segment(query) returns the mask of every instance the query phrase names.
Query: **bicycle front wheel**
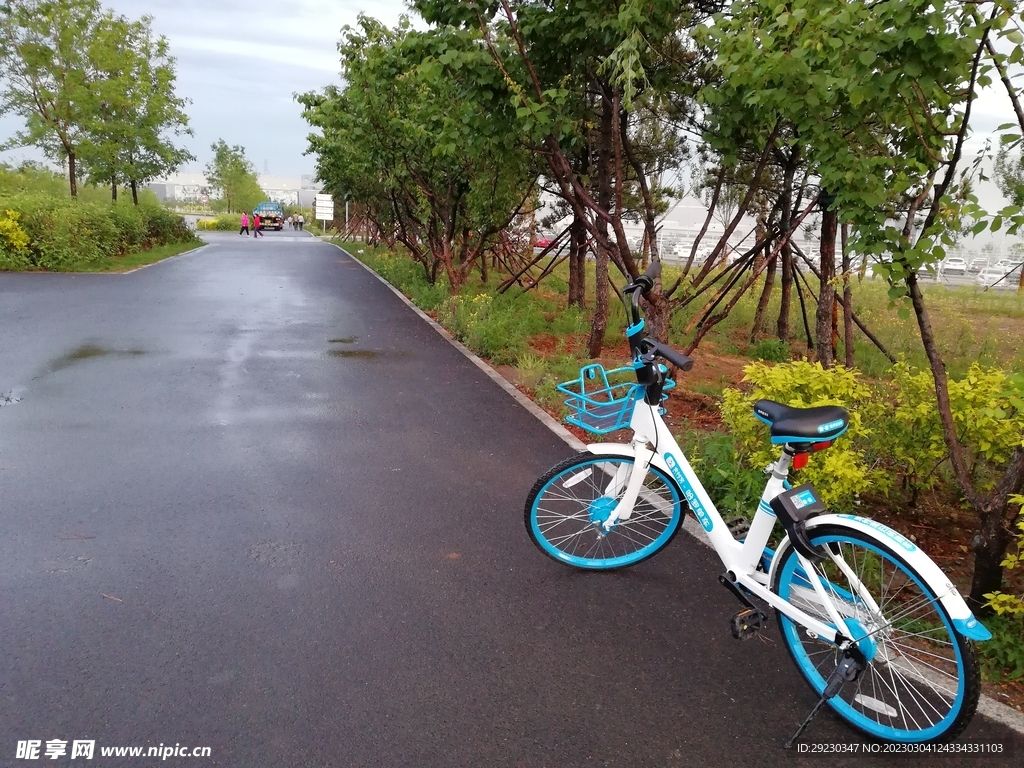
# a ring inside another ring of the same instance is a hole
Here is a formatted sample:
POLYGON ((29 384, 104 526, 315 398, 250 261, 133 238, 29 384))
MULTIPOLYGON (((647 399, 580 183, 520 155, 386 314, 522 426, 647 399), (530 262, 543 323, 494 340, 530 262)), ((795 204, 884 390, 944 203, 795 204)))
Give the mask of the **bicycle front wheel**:
MULTIPOLYGON (((897 742, 927 742, 953 739, 966 728, 977 707, 980 691, 980 670, 972 643, 957 633, 932 588, 884 540, 841 525, 824 525, 810 530, 811 542, 829 552, 829 557, 813 567, 845 626, 839 628, 844 636, 855 642, 869 664, 856 680, 846 684, 829 702, 834 711, 856 728, 876 738, 897 742)), ((818 637, 777 611, 782 638, 795 664, 816 694, 820 695, 842 656, 836 645, 818 637)), ((822 599, 813 589, 793 547, 788 542, 780 552, 772 589, 799 609, 833 626, 822 599)))
POLYGON ((673 480, 654 466, 650 467, 629 519, 617 521, 608 532, 603 527, 625 490, 634 462, 633 457, 582 453, 561 462, 538 480, 529 494, 525 509, 526 528, 532 540, 542 552, 561 563, 584 569, 613 569, 636 564, 654 555, 669 543, 678 531, 682 517, 680 491, 673 480))

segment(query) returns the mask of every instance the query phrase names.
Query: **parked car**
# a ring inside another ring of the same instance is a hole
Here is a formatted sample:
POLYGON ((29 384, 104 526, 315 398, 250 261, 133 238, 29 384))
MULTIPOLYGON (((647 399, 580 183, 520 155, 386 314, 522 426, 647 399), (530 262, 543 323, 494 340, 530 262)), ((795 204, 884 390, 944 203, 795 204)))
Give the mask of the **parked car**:
POLYGON ((999 260, 994 266, 1003 270, 1004 273, 1015 269, 1019 269, 1022 265, 1020 261, 1005 258, 999 260))
POLYGON ((990 287, 998 289, 1017 289, 1020 279, 1020 268, 1014 269, 1010 268, 1014 265, 1009 264, 1002 266, 996 265, 987 267, 980 272, 976 278, 978 286, 990 287))
POLYGON ((940 270, 942 274, 955 274, 962 275, 966 274, 968 268, 965 259, 958 257, 950 257, 942 262, 940 270))
POLYGON ((979 273, 987 267, 988 263, 986 258, 975 258, 970 262, 969 271, 976 274, 979 273))
POLYGON ((535 239, 534 244, 534 248, 540 249, 544 249, 550 247, 554 243, 554 239, 549 237, 544 236, 540 236, 535 239))

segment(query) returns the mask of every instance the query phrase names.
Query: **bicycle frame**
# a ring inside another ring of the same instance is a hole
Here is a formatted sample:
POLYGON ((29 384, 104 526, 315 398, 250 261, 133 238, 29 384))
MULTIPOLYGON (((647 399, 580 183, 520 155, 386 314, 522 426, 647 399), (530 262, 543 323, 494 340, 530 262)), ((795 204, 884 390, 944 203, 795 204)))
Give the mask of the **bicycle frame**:
MULTIPOLYGON (((630 444, 599 443, 586 446, 592 454, 624 454, 634 456, 634 462, 627 476, 613 479, 614 494, 625 484, 623 495, 603 527, 609 531, 616 521, 629 519, 651 463, 675 480, 734 583, 819 637, 840 646, 861 638, 845 638, 836 628, 846 629, 846 624, 812 563, 797 552, 805 576, 832 623, 828 624, 808 614, 770 590, 775 561, 770 572, 756 570, 777 520, 768 503, 785 489, 792 457, 784 451, 770 469, 770 474, 745 539, 741 542, 734 537, 655 406, 637 398, 629 424, 634 436, 630 444)), ((910 541, 883 525, 859 517, 829 514, 811 520, 809 528, 833 522, 860 529, 869 535, 890 542, 923 576, 949 614, 959 632, 972 639, 985 640, 991 636, 975 618, 955 587, 927 555, 910 541)), ((878 615, 878 607, 842 558, 828 553, 858 594, 854 597, 868 610, 878 615)))

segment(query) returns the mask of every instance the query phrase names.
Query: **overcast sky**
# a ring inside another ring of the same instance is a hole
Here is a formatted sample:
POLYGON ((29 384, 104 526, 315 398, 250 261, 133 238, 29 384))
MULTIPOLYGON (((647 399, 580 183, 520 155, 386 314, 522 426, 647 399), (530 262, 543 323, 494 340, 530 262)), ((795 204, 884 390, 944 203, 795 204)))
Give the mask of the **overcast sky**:
MULTIPOLYGON (((291 177, 314 172, 313 156, 304 156, 309 127, 292 95, 340 83, 337 44, 342 26, 355 23, 360 11, 393 25, 406 9, 403 0, 289 0, 285 3, 252 2, 244 0, 103 0, 105 6, 132 18, 150 14, 154 31, 165 36, 177 61, 177 94, 192 101, 186 109, 194 136, 179 139, 198 159, 188 170, 201 171, 212 155, 210 145, 221 138, 230 145, 241 145, 260 173, 291 177)), ((23 126, 19 118, 0 118, 0 140, 5 139, 23 126)), ((38 152, 26 149, 0 153, 0 159, 15 163, 21 158, 40 159, 38 152)))
MULTIPOLYGON (((177 63, 177 93, 191 102, 187 109, 194 136, 179 140, 198 158, 187 170, 201 171, 211 156, 210 145, 221 137, 230 145, 242 145, 260 173, 287 177, 314 172, 314 158, 303 155, 309 130, 292 95, 340 83, 337 44, 342 26, 355 23, 360 11, 392 26, 406 9, 403 0, 289 0, 285 3, 250 2, 245 0, 103 0, 106 6, 130 17, 153 16, 153 29, 167 38, 177 63)), ((998 83, 983 93, 975 104, 972 122, 975 132, 969 148, 972 156, 995 127, 1013 119, 1009 102, 998 83)), ((0 141, 22 127, 20 118, 0 118, 0 141)), ((24 149, 0 154, 0 160, 15 162, 22 158, 40 159, 36 150, 24 149)), ((997 205, 998 192, 991 183, 979 190, 984 205, 997 205)))

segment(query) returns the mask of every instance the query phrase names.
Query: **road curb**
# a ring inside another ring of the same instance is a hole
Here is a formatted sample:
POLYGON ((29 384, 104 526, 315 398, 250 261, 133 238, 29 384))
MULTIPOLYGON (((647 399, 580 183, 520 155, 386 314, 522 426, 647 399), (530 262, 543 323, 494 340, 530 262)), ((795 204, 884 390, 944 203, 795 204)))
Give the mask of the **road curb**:
MULTIPOLYGON (((578 451, 585 449, 586 444, 581 441, 515 387, 482 359, 458 341, 442 326, 427 315, 389 282, 338 244, 328 243, 335 246, 386 286, 404 303, 483 372, 569 445, 578 451)), ((1024 735, 1024 714, 987 696, 981 695, 977 709, 979 713, 1024 735)), ((703 529, 691 515, 684 515, 683 529, 692 536, 706 546, 711 547, 710 541, 703 529)))

